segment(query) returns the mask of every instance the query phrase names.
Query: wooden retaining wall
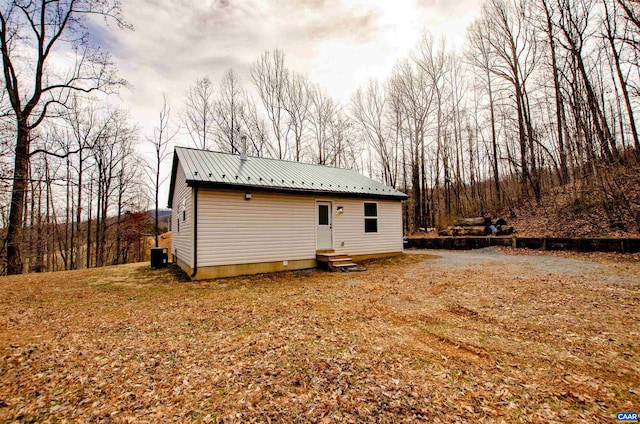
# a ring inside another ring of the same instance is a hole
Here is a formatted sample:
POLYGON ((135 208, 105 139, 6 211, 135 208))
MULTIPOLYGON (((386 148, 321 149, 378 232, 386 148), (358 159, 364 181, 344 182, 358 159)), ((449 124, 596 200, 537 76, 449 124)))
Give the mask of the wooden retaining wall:
POLYGON ((517 248, 523 248, 554 251, 603 252, 640 253, 640 238, 542 238, 520 237, 438 237, 436 238, 408 238, 408 247, 424 249, 467 250, 483 248, 494 246, 507 246, 517 248))

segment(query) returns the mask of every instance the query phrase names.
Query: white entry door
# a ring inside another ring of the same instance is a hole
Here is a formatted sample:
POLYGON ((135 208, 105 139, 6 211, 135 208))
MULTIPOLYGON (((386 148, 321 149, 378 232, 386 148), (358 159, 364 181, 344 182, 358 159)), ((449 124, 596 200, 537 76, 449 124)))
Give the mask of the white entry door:
POLYGON ((316 220, 317 228, 317 250, 325 250, 332 249, 332 202, 317 202, 317 209, 316 220))

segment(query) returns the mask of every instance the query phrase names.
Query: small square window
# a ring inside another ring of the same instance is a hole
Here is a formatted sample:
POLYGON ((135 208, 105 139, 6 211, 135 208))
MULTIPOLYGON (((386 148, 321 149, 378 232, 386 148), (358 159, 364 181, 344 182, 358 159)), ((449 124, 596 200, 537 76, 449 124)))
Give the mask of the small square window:
POLYGON ((377 203, 364 203, 364 213, 365 217, 377 217, 377 203))
POLYGON ((377 222, 377 218, 365 218, 365 232, 368 233, 377 233, 378 231, 377 222))

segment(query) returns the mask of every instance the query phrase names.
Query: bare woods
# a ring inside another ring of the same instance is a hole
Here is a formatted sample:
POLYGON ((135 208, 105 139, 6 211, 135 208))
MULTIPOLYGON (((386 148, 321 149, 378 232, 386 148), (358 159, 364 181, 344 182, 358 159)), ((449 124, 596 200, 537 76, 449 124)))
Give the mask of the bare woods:
POLYGON ((410 55, 397 63, 386 80, 369 82, 355 92, 348 103, 343 105, 305 75, 288 68, 281 50, 266 50, 247 71, 248 81, 240 81, 237 70, 229 69, 217 83, 204 75, 172 103, 165 95, 155 130, 145 137, 126 112, 105 99, 128 85, 118 77, 111 56, 91 44, 87 16, 102 15, 116 32, 128 30, 118 1, 56 0, 40 3, 15 0, 0 6, 0 46, 3 90, 0 100, 0 179, 3 273, 94 267, 142 259, 142 239, 158 231, 145 212, 154 203, 156 211, 165 173, 160 172, 174 143, 237 153, 242 135, 247 137, 249 154, 353 168, 410 194, 405 210, 405 232, 446 224, 458 216, 473 216, 500 209, 515 209, 527 202, 542 204, 560 186, 576 208, 595 196, 604 204, 605 220, 637 232, 640 225, 640 146, 636 117, 640 96, 640 3, 630 0, 486 0, 479 18, 469 27, 465 44, 453 47, 426 32, 410 55), (68 68, 51 65, 61 54, 74 55, 68 68))
POLYGON ((633 180, 640 178, 638 159, 640 152, 636 115, 640 94, 640 26, 638 2, 619 0, 488 0, 483 4, 481 16, 469 27, 465 44, 454 48, 426 32, 410 56, 397 63, 387 80, 370 82, 355 92, 347 105, 341 105, 305 76, 287 68, 283 51, 267 51, 251 66, 249 90, 243 88, 235 72, 230 69, 216 88, 207 77, 195 82, 188 93, 183 121, 195 146, 237 153, 240 133, 248 136, 253 154, 322 164, 353 167, 411 195, 405 207, 405 232, 449 223, 457 216, 474 216, 493 211, 522 207, 523 202, 541 203, 544 194, 557 187, 567 187, 568 204, 578 207, 591 197, 601 198, 606 216, 601 219, 637 232, 640 225, 640 194, 633 180))
POLYGON ((606 201, 606 220, 631 227, 636 233, 640 224, 640 196, 637 183, 626 184, 630 178, 639 178, 638 161, 640 150, 635 114, 640 100, 638 2, 598 0, 565 1, 559 0, 488 0, 483 5, 481 15, 468 30, 466 44, 455 52, 426 34, 411 56, 400 62, 386 81, 373 82, 356 93, 350 106, 354 122, 376 154, 379 174, 386 182, 412 194, 405 215, 406 231, 450 223, 456 216, 476 216, 493 210, 520 207, 523 201, 541 202, 545 193, 558 186, 572 187, 571 202, 577 202, 594 192, 606 201), (628 186, 635 187, 635 192, 626 192, 628 186))

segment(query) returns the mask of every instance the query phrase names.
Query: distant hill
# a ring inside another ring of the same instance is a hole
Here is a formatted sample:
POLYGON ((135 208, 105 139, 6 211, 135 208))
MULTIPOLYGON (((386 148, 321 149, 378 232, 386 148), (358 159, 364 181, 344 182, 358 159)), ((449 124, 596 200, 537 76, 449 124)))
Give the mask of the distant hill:
MULTIPOLYGON (((158 209, 159 224, 159 229, 161 233, 165 232, 170 230, 171 210, 167 209, 158 209)), ((149 210, 147 213, 153 221, 155 218, 155 210, 149 210)))
MULTIPOLYGON (((159 220, 160 219, 166 218, 171 216, 171 210, 167 209, 158 209, 159 220)), ((155 215, 155 210, 149 210, 148 212, 151 217, 154 217, 155 215)))

